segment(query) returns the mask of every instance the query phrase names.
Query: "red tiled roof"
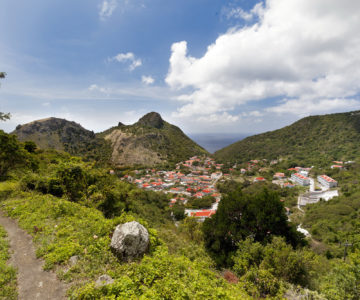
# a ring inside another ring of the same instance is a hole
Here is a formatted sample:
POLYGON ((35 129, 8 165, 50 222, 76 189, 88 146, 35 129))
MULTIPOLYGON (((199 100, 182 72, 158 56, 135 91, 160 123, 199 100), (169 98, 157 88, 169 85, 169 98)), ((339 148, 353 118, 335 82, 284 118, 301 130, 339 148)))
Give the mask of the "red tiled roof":
POLYGON ((192 216, 197 217, 210 217, 216 213, 216 211, 212 210, 204 210, 202 211, 191 213, 192 216))
POLYGON ((337 181, 332 178, 324 174, 324 175, 319 176, 328 182, 335 182, 337 181))
POLYGON ((309 178, 302 175, 298 173, 295 173, 294 176, 298 177, 305 180, 309 179, 309 178))

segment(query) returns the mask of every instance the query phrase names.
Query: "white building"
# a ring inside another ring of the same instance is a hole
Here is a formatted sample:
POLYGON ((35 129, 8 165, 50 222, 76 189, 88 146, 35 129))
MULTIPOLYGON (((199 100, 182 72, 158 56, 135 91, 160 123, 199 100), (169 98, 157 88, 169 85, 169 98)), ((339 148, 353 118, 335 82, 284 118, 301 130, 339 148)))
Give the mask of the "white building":
POLYGON ((329 187, 327 188, 336 187, 337 185, 337 181, 326 175, 319 175, 317 178, 318 182, 324 186, 329 187))
POLYGON ((310 180, 309 178, 302 175, 298 173, 293 173, 291 177, 292 181, 293 181, 299 184, 299 185, 306 186, 310 185, 310 180))

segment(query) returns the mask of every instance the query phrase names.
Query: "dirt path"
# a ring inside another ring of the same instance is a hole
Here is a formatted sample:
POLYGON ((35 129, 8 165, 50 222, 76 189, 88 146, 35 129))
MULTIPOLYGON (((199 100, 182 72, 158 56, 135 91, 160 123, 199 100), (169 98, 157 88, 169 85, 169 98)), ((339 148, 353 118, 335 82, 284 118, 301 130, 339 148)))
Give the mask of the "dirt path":
POLYGON ((19 297, 20 300, 48 300, 66 299, 65 294, 67 287, 65 284, 59 281, 54 273, 42 271, 43 261, 35 257, 35 248, 32 241, 32 237, 23 230, 19 228, 15 221, 7 217, 0 211, 0 223, 5 229, 7 231, 10 242, 11 257, 10 264, 17 268, 18 272, 17 276, 19 297))

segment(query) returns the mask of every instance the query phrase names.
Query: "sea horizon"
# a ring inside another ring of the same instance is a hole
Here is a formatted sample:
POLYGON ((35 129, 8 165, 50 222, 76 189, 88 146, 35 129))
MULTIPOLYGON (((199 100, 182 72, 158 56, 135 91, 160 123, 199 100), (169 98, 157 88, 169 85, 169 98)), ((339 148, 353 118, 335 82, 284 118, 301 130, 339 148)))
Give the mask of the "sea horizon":
POLYGON ((207 150, 208 152, 213 153, 225 147, 241 140, 247 137, 252 135, 253 134, 235 133, 195 133, 193 134, 188 134, 189 137, 198 144, 207 150))

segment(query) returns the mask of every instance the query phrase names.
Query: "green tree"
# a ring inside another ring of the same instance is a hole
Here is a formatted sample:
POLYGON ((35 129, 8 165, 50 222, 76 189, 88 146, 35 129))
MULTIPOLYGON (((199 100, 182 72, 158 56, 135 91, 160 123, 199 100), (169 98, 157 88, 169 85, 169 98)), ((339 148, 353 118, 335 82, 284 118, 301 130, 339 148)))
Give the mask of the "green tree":
POLYGON ((87 180, 85 172, 80 166, 63 166, 58 170, 57 174, 61 181, 61 182, 65 188, 65 192, 68 197, 70 201, 78 202, 83 197, 87 187, 87 180))
POLYGON ((0 180, 5 178, 11 169, 17 166, 26 164, 28 162, 29 164, 29 156, 27 152, 22 148, 21 144, 17 141, 16 136, 8 134, 1 130, 0 131, 0 180))
POLYGON ((28 151, 30 153, 34 153, 37 148, 37 145, 32 141, 26 141, 24 144, 24 149, 28 151))
POLYGON ((305 243, 303 235, 297 232, 295 227, 288 222, 284 207, 280 201, 277 193, 265 189, 255 194, 246 194, 239 190, 226 195, 219 205, 217 212, 212 218, 208 219, 204 222, 203 229, 206 248, 215 261, 220 266, 227 266, 232 265, 232 256, 238 248, 238 243, 248 237, 252 237, 254 240, 265 244, 271 240, 272 236, 282 236, 294 246, 305 243))
MULTIPOLYGON (((9 119, 10 119, 11 116, 10 113, 4 114, 6 113, 0 112, 0 121, 5 121, 9 119)), ((0 79, 2 79, 6 77, 6 73, 4 72, 0 72, 0 79)))

